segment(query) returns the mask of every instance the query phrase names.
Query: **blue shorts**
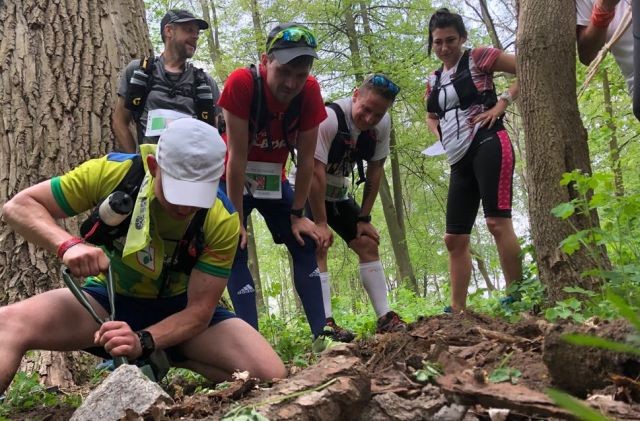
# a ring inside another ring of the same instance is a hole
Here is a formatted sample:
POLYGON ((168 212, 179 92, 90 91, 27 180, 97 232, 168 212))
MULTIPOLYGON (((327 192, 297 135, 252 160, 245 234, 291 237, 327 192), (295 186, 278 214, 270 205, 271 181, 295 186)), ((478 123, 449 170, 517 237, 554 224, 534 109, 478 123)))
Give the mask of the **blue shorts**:
MULTIPOLYGON (((184 309, 187 303, 187 293, 171 297, 155 299, 138 298, 120 295, 115 295, 115 320, 124 321, 135 331, 144 329, 184 309)), ((83 291, 92 296, 109 313, 109 303, 106 288, 97 286, 82 287, 83 291)), ((213 313, 209 327, 225 320, 236 317, 234 313, 218 305, 213 313)), ((184 361, 185 359, 178 350, 176 346, 165 349, 167 356, 173 361, 184 361)), ((108 359, 113 358, 101 347, 92 347, 84 350, 102 358, 108 359)))

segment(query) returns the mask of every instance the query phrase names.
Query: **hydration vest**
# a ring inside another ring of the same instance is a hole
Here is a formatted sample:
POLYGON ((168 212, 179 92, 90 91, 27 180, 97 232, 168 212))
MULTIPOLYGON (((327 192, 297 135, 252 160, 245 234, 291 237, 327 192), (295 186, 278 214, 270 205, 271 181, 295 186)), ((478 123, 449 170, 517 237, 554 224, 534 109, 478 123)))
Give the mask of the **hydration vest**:
POLYGON ((446 112, 453 109, 458 109, 467 110, 471 105, 481 104, 490 109, 497 103, 497 97, 494 85, 491 89, 479 92, 473 80, 469 67, 469 58, 470 52, 467 48, 460 59, 456 72, 452 75, 450 84, 453 85, 459 99, 459 104, 448 108, 442 109, 439 100, 440 92, 443 87, 440 82, 443 66, 440 67, 435 73, 436 77, 436 81, 430 94, 427 100, 427 111, 438 115, 438 118, 443 118, 446 112))
MULTIPOLYGON (((128 89, 125 100, 125 107, 131 111, 135 122, 138 124, 143 113, 148 95, 153 90, 160 91, 166 94, 170 97, 174 97, 179 95, 193 99, 196 118, 217 128, 215 108, 212 89, 207 80, 204 70, 193 66, 194 78, 192 86, 188 90, 184 86, 179 89, 170 81, 167 80, 169 87, 159 83, 154 83, 155 79, 153 74, 157 59, 154 57, 145 57, 140 60, 139 66, 133 73, 128 85, 128 89)), ((138 137, 140 141, 143 136, 139 129, 138 137)))
MULTIPOLYGON (((181 272, 189 275, 203 251, 205 243, 203 227, 205 219, 209 209, 200 209, 195 214, 181 239, 176 246, 172 257, 165 259, 165 267, 163 273, 164 280, 159 296, 161 296, 168 280, 168 270, 181 272)), ((114 241, 127 235, 132 216, 130 214, 125 220, 115 227, 108 226, 100 219, 99 211, 102 200, 94 209, 86 220, 81 224, 80 233, 86 242, 99 246, 103 246, 109 250, 114 251, 114 241)), ((145 175, 145 173, 141 155, 131 155, 132 164, 127 173, 113 191, 106 195, 104 200, 114 192, 123 192, 130 196, 135 203, 141 185, 145 175)))
MULTIPOLYGON (((273 150, 273 138, 271 132, 271 121, 276 120, 281 121, 282 132, 285 143, 289 151, 292 160, 295 164, 295 158, 294 149, 288 137, 290 132, 294 132, 298 128, 300 120, 300 112, 303 100, 303 93, 301 92, 292 99, 285 112, 277 113, 268 112, 268 107, 263 92, 263 80, 256 65, 251 64, 246 68, 252 73, 253 85, 253 94, 251 101, 249 120, 249 140, 251 145, 257 143, 257 136, 261 131, 266 130, 267 143, 269 152, 273 150)), ((217 128, 222 135, 226 130, 226 125, 222 119, 217 128)))
POLYGON ((351 137, 345 114, 341 107, 336 103, 326 103, 325 105, 330 108, 335 112, 338 123, 338 129, 336 135, 333 140, 329 152, 327 166, 329 172, 333 174, 335 170, 339 170, 344 177, 349 176, 352 172, 354 161, 357 165, 358 173, 358 185, 366 181, 363 161, 368 161, 374 156, 377 141, 372 130, 362 131, 355 142, 351 137))

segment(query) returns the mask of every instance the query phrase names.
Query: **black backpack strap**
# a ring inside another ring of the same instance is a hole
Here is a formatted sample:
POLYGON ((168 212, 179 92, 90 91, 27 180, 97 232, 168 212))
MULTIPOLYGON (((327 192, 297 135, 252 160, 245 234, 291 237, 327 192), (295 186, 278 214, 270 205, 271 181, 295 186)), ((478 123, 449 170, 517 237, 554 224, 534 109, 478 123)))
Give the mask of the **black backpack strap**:
POLYGON ((155 57, 144 57, 140 59, 138 68, 135 69, 128 84, 128 88, 125 99, 125 107, 131 111, 134 121, 138 123, 144 110, 147 97, 153 85, 153 74, 156 60, 155 57))
POLYGON ((296 165, 296 159, 293 145, 289 140, 289 132, 296 131, 300 123, 300 111, 302 107, 303 97, 303 93, 301 92, 292 99, 282 119, 282 131, 285 142, 290 154, 293 164, 296 165))
MULTIPOLYGON (((358 145, 361 141, 361 137, 365 141, 369 140, 369 134, 365 132, 361 133, 356 144, 352 144, 351 139, 351 135, 346 120, 345 114, 341 107, 336 103, 327 103, 326 105, 334 111, 336 115, 338 123, 338 130, 330 148, 330 155, 332 150, 347 157, 345 164, 351 165, 352 161, 357 163, 358 179, 355 184, 358 185, 366 181, 363 159, 358 149, 358 145), (340 147, 333 147, 334 142, 341 142, 340 147)), ((337 163, 345 157, 339 156, 334 157, 330 156, 329 160, 331 163, 332 157, 337 163)), ((350 173, 351 168, 348 169, 350 173)))
POLYGON ((131 214, 121 223, 115 227, 109 227, 101 223, 99 215, 99 208, 102 203, 112 193, 117 191, 126 193, 135 202, 145 175, 145 169, 140 155, 134 155, 131 159, 132 163, 128 171, 118 185, 101 200, 88 217, 81 225, 80 230, 81 235, 88 242, 97 245, 104 245, 109 248, 113 248, 113 241, 123 236, 127 233, 131 219, 131 214))
POLYGON ((267 108, 263 102, 263 82, 259 70, 255 64, 250 64, 248 68, 252 75, 253 81, 253 94, 251 102, 249 118, 249 122, 250 144, 255 144, 257 140, 257 133, 264 127, 266 119, 266 113, 263 111, 267 108))
POLYGON ((216 128, 216 123, 215 106, 213 96, 213 92, 209 84, 203 69, 195 67, 193 67, 194 75, 193 89, 192 92, 196 114, 198 119, 216 128))

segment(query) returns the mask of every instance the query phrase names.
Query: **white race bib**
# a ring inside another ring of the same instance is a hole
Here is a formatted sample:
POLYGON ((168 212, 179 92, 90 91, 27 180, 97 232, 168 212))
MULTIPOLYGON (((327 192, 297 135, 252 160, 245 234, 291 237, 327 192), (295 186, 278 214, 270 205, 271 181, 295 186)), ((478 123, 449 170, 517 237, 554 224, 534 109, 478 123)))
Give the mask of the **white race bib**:
POLYGON ((330 201, 339 201, 347 199, 349 197, 347 196, 349 185, 349 180, 347 177, 330 174, 326 174, 326 185, 325 200, 330 201))
POLYGON ((183 118, 194 118, 190 115, 166 109, 155 109, 149 111, 147 117, 147 123, 145 132, 145 136, 152 137, 160 136, 167 128, 171 122, 183 118))
POLYGON ((248 161, 247 164, 245 178, 245 194, 251 194, 254 198, 265 199, 282 199, 282 185, 281 180, 282 164, 278 163, 271 163, 248 161))

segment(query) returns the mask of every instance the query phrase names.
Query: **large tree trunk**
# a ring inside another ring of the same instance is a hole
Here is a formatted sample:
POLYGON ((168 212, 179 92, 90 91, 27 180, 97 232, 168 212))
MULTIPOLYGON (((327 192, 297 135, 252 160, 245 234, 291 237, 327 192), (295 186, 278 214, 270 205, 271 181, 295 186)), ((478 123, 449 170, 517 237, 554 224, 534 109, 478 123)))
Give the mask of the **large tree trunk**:
MULTIPOLYGON (((110 126, 111 109, 115 102, 118 72, 130 58, 150 54, 151 50, 142 0, 123 0, 103 3, 84 0, 69 2, 40 2, 31 0, 0 1, 0 178, 0 205, 20 190, 68 170, 90 157, 97 157, 112 149, 113 144, 110 126)), ((48 253, 29 244, 3 224, 0 231, 0 303, 7 304, 62 285, 59 270, 60 262, 48 253)), ((38 371, 45 382, 67 386, 74 381, 68 369, 75 363, 59 354, 43 353, 29 366, 38 371)), ((71 231, 78 231, 74 220, 64 224, 71 231)))
MULTIPOLYGON (((547 286, 547 299, 553 302, 567 295, 561 290, 569 284, 595 290, 599 285, 598 280, 590 276, 580 276, 584 270, 593 268, 594 262, 583 248, 569 257, 557 247, 561 241, 573 232, 570 224, 554 217, 550 210, 558 204, 572 200, 576 195, 571 186, 561 186, 559 182, 563 173, 578 169, 586 173, 591 173, 586 132, 580 118, 575 91, 576 84, 575 69, 575 2, 567 0, 557 1, 552 9, 544 2, 537 0, 521 0, 520 5, 520 18, 517 37, 517 60, 518 76, 521 86, 521 108, 526 139, 527 178, 532 231, 541 281, 547 286)), ((571 216, 571 222, 578 230, 588 228, 599 223, 596 214, 571 216)), ((603 260, 607 261, 603 251, 598 249, 603 260)))

